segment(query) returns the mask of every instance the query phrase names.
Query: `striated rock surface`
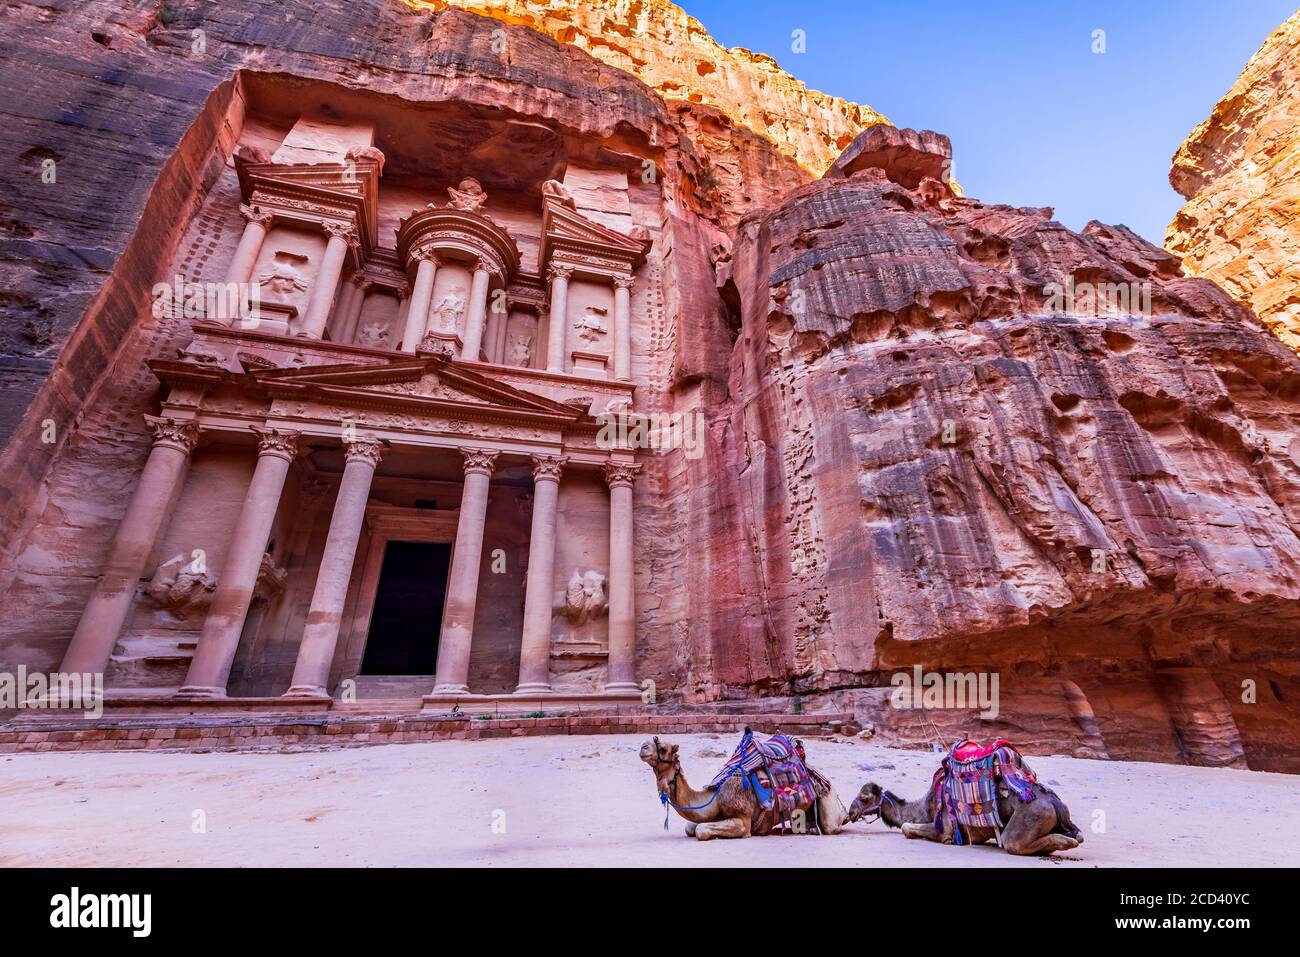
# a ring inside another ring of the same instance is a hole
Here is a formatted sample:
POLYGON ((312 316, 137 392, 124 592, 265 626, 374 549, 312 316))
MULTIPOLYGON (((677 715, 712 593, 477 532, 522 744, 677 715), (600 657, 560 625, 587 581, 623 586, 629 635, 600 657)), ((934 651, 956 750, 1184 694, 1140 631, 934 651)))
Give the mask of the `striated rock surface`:
POLYGON ((1165 246, 1184 261, 1189 273, 1214 280, 1240 302, 1251 307, 1282 341, 1300 353, 1300 15, 1299 11, 1266 39, 1227 94, 1216 104, 1210 116, 1193 131, 1174 157, 1169 182, 1188 200, 1167 228, 1165 246))
MULTIPOLYGON (((54 667, 77 621, 148 451, 142 414, 157 410, 157 387, 144 362, 185 347, 183 322, 149 323, 149 289, 178 258, 204 276, 234 247, 186 241, 206 195, 228 187, 236 131, 245 96, 295 109, 328 101, 390 125, 414 104, 430 122, 412 125, 413 148, 385 150, 387 176, 438 164, 448 182, 473 174, 489 191, 573 159, 637 170, 649 159, 658 180, 628 190, 654 243, 638 287, 635 376, 638 411, 698 413, 706 423, 703 457, 647 452, 635 492, 638 678, 652 678, 668 702, 799 695, 805 708, 849 707, 884 740, 913 743, 1005 732, 1028 750, 1300 771, 1300 538, 1300 361, 1215 284, 1183 276, 1178 259, 1116 226, 1067 231, 1046 210, 991 206, 958 196, 944 180, 951 148, 940 134, 893 129, 804 109, 800 93, 717 55, 690 87, 656 89, 594 56, 643 58, 641 70, 681 71, 707 43, 667 3, 629 4, 608 30, 595 21, 606 7, 560 3, 533 10, 535 30, 455 9, 416 9, 401 0, 320 0, 309 8, 260 0, 132 6, 10 4, 0 15, 0 85, 17 104, 0 151, 0 270, 6 375, 0 381, 0 666, 54 667), (890 707, 890 680, 913 667, 999 676, 998 715, 890 707), (1127 308, 1100 314, 1051 302, 1050 285, 1135 287, 1127 308), (629 22, 641 25, 631 53, 595 48, 629 22), (45 159, 58 164, 58 184, 40 183, 45 159), (812 183, 805 167, 832 172, 812 183)), ((152 604, 189 602, 188 585, 175 593, 164 575, 152 604)), ((217 486, 232 508, 244 487, 236 476, 217 486)))
POLYGON ((1270 709, 1279 726, 1297 726, 1290 704, 1300 660, 1294 638, 1300 610, 1300 362, 1215 284, 1182 276, 1177 259, 1126 230, 1093 223, 1077 234, 1052 220, 1050 210, 993 206, 955 196, 923 171, 942 167, 943 138, 876 127, 847 152, 850 171, 801 188, 780 208, 741 222, 723 296, 738 304, 740 328, 732 356, 729 411, 717 421, 698 506, 712 591, 692 631, 691 660, 709 663, 690 676, 703 694, 720 684, 814 691, 887 680, 897 668, 996 670, 1019 737, 1055 734, 1036 715, 1060 716, 1079 732, 1071 747, 1091 747, 1075 714, 1097 722, 1110 756, 1185 758, 1230 765, 1271 746, 1254 722, 1270 709), (1152 314, 1070 315, 1049 307, 1047 285, 1068 282, 1148 284, 1152 314), (1243 680, 1263 689, 1257 703, 1241 704, 1243 680))
POLYGON ((779 66, 772 57, 742 48, 725 48, 715 41, 695 18, 666 0, 403 0, 418 8, 458 7, 507 22, 527 26, 590 53, 595 58, 637 76, 670 103, 676 101, 716 108, 734 124, 770 140, 781 155, 790 157, 814 175, 820 175, 864 127, 889 121, 870 108, 810 89, 779 66))

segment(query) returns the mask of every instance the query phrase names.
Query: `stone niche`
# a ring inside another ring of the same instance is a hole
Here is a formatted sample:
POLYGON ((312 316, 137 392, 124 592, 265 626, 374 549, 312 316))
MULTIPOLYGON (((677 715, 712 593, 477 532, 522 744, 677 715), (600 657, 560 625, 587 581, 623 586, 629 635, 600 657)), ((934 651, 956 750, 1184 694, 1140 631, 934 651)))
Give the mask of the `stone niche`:
POLYGON ((611 285, 576 278, 570 282, 567 309, 566 335, 573 374, 599 378, 612 378, 612 357, 614 297, 611 285))
POLYGON ((401 304, 396 296, 373 288, 365 298, 356 327, 354 339, 358 344, 375 345, 392 348, 401 341, 402 327, 400 320, 401 304))
POLYGON ((608 613, 576 615, 569 599, 569 587, 575 573, 584 580, 593 571, 602 579, 607 579, 609 564, 609 495, 602 478, 571 469, 566 472, 559 492, 557 534, 553 584, 551 673, 553 686, 558 690, 588 692, 604 683, 608 644, 608 613))
POLYGON ((453 260, 440 265, 436 274, 433 292, 430 303, 428 330, 442 336, 459 337, 463 334, 464 322, 472 280, 472 273, 465 263, 453 260))
POLYGON ((543 368, 545 363, 545 342, 537 315, 527 310, 515 309, 508 314, 500 362, 509 366, 529 368, 543 368))
POLYGON ((310 290, 324 252, 326 240, 322 235, 293 227, 276 225, 269 232, 254 266, 252 278, 258 285, 262 304, 287 308, 275 309, 273 314, 288 314, 288 332, 296 334, 310 295, 310 290))

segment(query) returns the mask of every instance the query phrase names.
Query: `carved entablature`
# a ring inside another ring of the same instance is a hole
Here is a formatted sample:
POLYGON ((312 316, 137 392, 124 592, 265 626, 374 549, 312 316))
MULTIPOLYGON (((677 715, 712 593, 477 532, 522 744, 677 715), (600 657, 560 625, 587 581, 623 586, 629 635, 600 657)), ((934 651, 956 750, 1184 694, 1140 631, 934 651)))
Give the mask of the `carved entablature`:
POLYGON ((519 267, 520 253, 513 239, 490 219, 478 212, 452 207, 434 207, 414 212, 402 221, 397 232, 397 254, 409 273, 413 275, 418 257, 433 257, 446 260, 457 259, 483 263, 498 287, 508 285, 519 267))
POLYGON ((245 207, 265 222, 289 224, 311 230, 339 229, 342 235, 356 237, 351 254, 354 267, 359 267, 377 244, 378 226, 377 186, 381 161, 369 156, 358 156, 340 164, 300 164, 236 162, 245 207))
POLYGON ((410 283, 401 262, 395 250, 390 248, 373 248, 363 268, 354 273, 352 280, 358 283, 369 283, 372 288, 377 288, 402 300, 410 295, 410 283))
POLYGON ((586 218, 558 196, 547 194, 544 198, 543 231, 540 263, 544 275, 552 267, 566 268, 577 274, 602 281, 631 277, 644 261, 652 242, 644 229, 636 228, 631 236, 621 233, 586 218))

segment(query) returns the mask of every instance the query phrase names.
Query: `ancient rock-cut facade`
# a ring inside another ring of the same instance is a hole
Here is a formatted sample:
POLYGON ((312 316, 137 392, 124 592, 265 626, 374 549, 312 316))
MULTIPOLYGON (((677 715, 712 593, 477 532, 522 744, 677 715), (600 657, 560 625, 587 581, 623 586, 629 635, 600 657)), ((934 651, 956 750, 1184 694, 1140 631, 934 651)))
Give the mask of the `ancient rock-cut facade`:
POLYGON ((632 76, 529 29, 447 8, 428 13, 396 0, 317 3, 308 26, 257 0, 231 0, 212 18, 189 6, 162 19, 106 3, 5 14, 31 29, 9 31, 0 84, 12 91, 73 56, 79 77, 36 84, 5 145, 7 328, 33 332, 9 350, 0 513, 0 666, 105 668, 117 706, 326 708, 351 691, 374 698, 416 690, 434 710, 586 700, 703 704, 767 695, 775 707, 850 708, 888 741, 1006 733, 1029 750, 1293 770, 1300 767, 1300 661, 1293 638, 1300 613, 1300 361, 1210 281, 1184 278, 1178 260, 1117 226, 1068 231, 1045 210, 986 205, 953 193, 947 138, 879 125, 862 132, 817 182, 791 152, 704 95, 667 99, 632 76), (915 669, 999 677, 999 713, 891 708, 892 680, 915 669), (1052 301, 1050 285, 1140 287, 1129 308, 1099 313, 1052 301), (685 423, 690 440, 654 446, 602 428, 630 412, 685 423), (188 308, 187 282, 237 290, 188 308))

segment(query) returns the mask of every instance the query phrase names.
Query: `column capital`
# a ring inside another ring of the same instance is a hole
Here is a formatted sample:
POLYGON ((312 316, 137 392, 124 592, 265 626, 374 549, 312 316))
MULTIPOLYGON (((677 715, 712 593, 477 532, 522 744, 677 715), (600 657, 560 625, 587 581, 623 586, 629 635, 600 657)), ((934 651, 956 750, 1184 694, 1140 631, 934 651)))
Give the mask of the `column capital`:
POLYGON ((567 282, 571 277, 573 272, 573 268, 569 266, 556 264, 552 263, 548 268, 547 275, 549 281, 553 282, 558 279, 562 279, 567 282))
POLYGON ((259 436, 258 456, 270 456, 279 457, 290 463, 297 455, 297 443, 301 433, 295 430, 282 429, 273 427, 255 427, 251 430, 259 436))
POLYGON ((476 472, 490 476, 493 470, 495 461, 499 454, 497 451, 466 448, 462 448, 461 452, 464 457, 463 469, 465 476, 476 472))
POLYGON ((636 475, 642 468, 641 464, 627 463, 606 462, 603 467, 607 484, 611 489, 620 486, 632 487, 636 475))
POLYGON ((322 231, 329 237, 343 239, 350 248, 357 248, 360 244, 359 237, 355 228, 350 224, 339 223, 327 221, 322 224, 322 231))
POLYGON ((244 220, 248 223, 255 223, 263 228, 267 228, 272 224, 274 217, 273 213, 259 206, 250 204, 241 204, 239 210, 244 220))
POLYGON ((418 264, 424 262, 429 262, 436 268, 440 268, 442 264, 441 260, 432 247, 426 246, 422 246, 410 251, 409 256, 410 261, 418 264))
POLYGON ((410 284, 404 284, 395 288, 394 293, 399 302, 410 298, 412 291, 410 284))
POLYGON ((624 276, 620 275, 613 278, 613 285, 618 288, 631 290, 636 282, 634 276, 624 276))
POLYGON ((358 272, 355 272, 349 276, 348 282, 364 293, 374 286, 374 282, 363 274, 358 272))
POLYGON ((382 457, 384 450, 384 444, 381 440, 369 439, 357 439, 345 444, 345 458, 347 462, 358 461, 368 462, 372 467, 377 467, 382 457))
POLYGON ((153 433, 155 446, 164 446, 178 450, 188 456, 196 446, 200 435, 200 429, 196 420, 178 420, 172 417, 147 415, 143 417, 153 433))
POLYGON ((533 476, 535 482, 546 481, 560 482, 563 468, 568 461, 568 457, 561 455, 541 455, 533 454, 531 458, 533 465, 533 476))

